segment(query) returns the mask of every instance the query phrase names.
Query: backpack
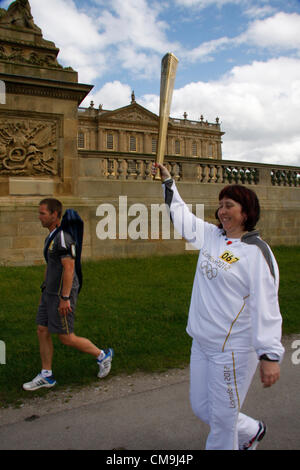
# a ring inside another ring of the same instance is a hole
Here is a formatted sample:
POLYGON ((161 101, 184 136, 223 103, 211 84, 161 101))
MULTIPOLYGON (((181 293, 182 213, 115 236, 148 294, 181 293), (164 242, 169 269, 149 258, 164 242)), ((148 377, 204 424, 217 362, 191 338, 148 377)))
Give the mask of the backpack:
POLYGON ((80 292, 82 285, 83 278, 82 274, 81 263, 81 256, 83 239, 84 225, 83 221, 77 212, 73 209, 67 209, 63 215, 60 227, 61 227, 61 230, 68 232, 72 237, 76 245, 75 270, 77 274, 79 282, 79 292, 80 292))
POLYGON ((44 249, 44 256, 47 263, 47 257, 48 249, 52 240, 56 236, 58 232, 62 230, 70 234, 73 239, 75 243, 76 249, 75 265, 75 269, 79 282, 79 289, 78 293, 80 292, 82 285, 83 279, 81 265, 81 256, 83 239, 84 225, 83 221, 77 212, 73 209, 67 209, 64 214, 62 218, 61 224, 48 240, 46 245, 44 249))

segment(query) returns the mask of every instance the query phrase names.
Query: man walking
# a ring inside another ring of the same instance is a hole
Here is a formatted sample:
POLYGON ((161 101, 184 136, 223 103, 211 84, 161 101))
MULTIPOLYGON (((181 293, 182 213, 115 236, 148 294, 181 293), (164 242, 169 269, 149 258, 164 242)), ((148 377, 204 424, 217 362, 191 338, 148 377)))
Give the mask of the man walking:
POLYGON ((42 368, 41 372, 30 382, 23 384, 23 390, 33 391, 43 387, 52 388, 56 383, 52 370, 53 349, 52 334, 57 334, 62 343, 94 356, 99 366, 98 378, 104 378, 109 374, 113 355, 113 348, 101 350, 88 339, 74 335, 74 316, 79 287, 79 283, 75 268, 76 244, 69 233, 61 229, 62 203, 56 199, 48 198, 41 201, 39 207, 39 218, 43 227, 50 231, 45 241, 46 258, 47 262, 44 281, 42 285, 42 294, 36 318, 42 368))

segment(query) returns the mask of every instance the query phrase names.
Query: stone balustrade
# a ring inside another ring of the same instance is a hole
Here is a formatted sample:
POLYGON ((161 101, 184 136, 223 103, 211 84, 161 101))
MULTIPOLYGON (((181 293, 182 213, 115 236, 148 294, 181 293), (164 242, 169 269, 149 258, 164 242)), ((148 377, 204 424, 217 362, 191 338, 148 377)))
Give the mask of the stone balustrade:
MULTIPOLYGON (((165 159, 165 165, 169 170, 171 175, 176 181, 187 182, 212 183, 231 184, 235 183, 253 185, 285 186, 296 187, 300 186, 300 168, 291 166, 260 164, 259 163, 243 162, 224 160, 203 159, 190 157, 179 157, 167 156, 165 159)), ((80 177, 92 176, 100 179, 109 180, 151 180, 151 166, 155 159, 153 155, 148 155, 136 154, 130 155, 121 153, 116 153, 110 154, 106 152, 79 150, 80 166, 80 177)))

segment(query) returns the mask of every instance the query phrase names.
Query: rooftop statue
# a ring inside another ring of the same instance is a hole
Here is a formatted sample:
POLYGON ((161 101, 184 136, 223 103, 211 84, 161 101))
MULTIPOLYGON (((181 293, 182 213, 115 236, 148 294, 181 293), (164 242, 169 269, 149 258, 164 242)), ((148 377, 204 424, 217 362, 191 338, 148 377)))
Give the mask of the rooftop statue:
POLYGON ((7 10, 3 9, 0 9, 0 25, 6 26, 14 26, 28 29, 33 30, 36 32, 41 33, 41 29, 35 25, 31 11, 30 5, 28 0, 16 0, 10 4, 7 10))

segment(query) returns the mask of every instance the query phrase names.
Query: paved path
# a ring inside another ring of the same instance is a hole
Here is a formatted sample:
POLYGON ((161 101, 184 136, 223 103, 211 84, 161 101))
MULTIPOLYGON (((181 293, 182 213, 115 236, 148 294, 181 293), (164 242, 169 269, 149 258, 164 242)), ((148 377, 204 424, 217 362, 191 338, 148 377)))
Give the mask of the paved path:
MULTIPOLYGON (((20 409, 0 409, 0 450, 30 449, 81 450, 111 450, 115 449, 138 450, 197 450, 204 449, 208 428, 194 416, 189 406, 189 373, 187 368, 160 374, 113 377, 86 389, 77 391, 72 390, 61 392, 50 391, 46 398, 38 398, 25 403, 20 409)), ((280 381, 269 389, 262 388, 257 372, 246 400, 243 411, 266 422, 268 426, 268 433, 258 448, 268 450, 300 450, 300 365, 292 364, 292 355, 296 350, 290 348, 293 342, 300 339, 300 335, 284 339, 286 354, 282 365, 280 381)), ((297 356, 300 360, 300 346, 297 356)))

